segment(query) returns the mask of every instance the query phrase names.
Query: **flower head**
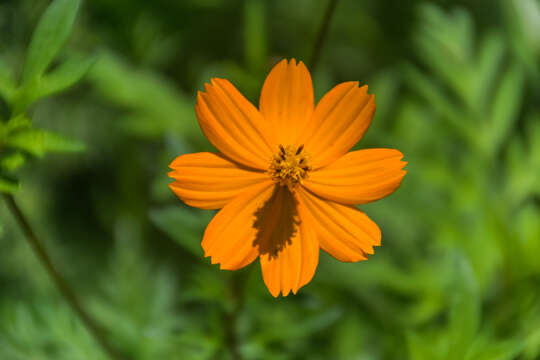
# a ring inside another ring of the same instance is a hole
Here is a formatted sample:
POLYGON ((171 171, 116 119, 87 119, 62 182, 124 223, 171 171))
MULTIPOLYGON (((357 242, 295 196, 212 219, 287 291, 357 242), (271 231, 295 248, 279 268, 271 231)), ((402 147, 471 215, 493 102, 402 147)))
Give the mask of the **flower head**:
POLYGON ((304 63, 283 60, 272 69, 263 86, 258 110, 226 79, 213 79, 197 97, 196 114, 203 133, 221 153, 197 153, 178 156, 171 164, 170 176, 176 180, 169 185, 175 194, 188 205, 205 209, 221 209, 210 222, 203 236, 202 247, 213 264, 219 263, 221 269, 234 270, 244 267, 259 258, 265 284, 272 295, 295 293, 312 279, 317 266, 320 247, 340 261, 353 262, 367 259, 367 254, 373 254, 373 247, 380 245, 381 235, 378 226, 354 205, 375 201, 392 193, 400 184, 405 173, 401 152, 393 149, 371 149, 348 152, 361 138, 370 125, 375 109, 375 97, 367 93, 367 86, 359 87, 357 82, 345 82, 334 87, 315 106, 311 77, 304 63))
POLYGON ((296 147, 289 145, 286 147, 279 145, 279 152, 273 156, 268 173, 280 186, 286 185, 290 191, 294 191, 294 190, 298 184, 302 184, 303 180, 307 175, 310 169, 310 164, 309 157, 303 149, 303 145, 296 147))

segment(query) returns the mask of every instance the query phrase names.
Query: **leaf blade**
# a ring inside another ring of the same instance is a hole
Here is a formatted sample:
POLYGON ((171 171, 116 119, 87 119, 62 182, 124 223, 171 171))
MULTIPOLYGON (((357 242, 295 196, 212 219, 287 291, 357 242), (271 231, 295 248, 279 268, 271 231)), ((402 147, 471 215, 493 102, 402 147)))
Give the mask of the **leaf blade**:
POLYGON ((35 30, 30 43, 25 61, 22 79, 22 83, 26 84, 40 77, 45 71, 66 41, 70 33, 80 4, 80 0, 55 0, 47 9, 41 18, 35 30))
POLYGON ((34 156, 41 157, 50 152, 79 152, 84 150, 84 145, 78 141, 66 138, 58 134, 36 129, 30 129, 18 132, 17 132, 9 136, 6 142, 7 145, 27 152, 34 156))

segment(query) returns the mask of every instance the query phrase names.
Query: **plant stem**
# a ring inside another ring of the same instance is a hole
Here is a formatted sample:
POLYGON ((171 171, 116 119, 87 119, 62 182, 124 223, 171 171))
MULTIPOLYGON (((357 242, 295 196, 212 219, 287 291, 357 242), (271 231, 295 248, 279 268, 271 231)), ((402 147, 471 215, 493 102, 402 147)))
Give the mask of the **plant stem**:
POLYGON ((81 305, 72 289, 67 282, 57 270, 52 262, 50 257, 17 204, 13 196, 8 194, 4 194, 4 198, 9 208, 25 236, 33 251, 47 271, 55 284, 74 311, 75 311, 91 334, 93 335, 95 339, 102 347, 104 351, 111 359, 116 360, 122 359, 115 349, 112 348, 105 338, 103 331, 84 309, 81 305))
POLYGON ((249 277, 253 270, 253 265, 250 269, 246 269, 242 271, 234 273, 229 280, 229 294, 231 301, 231 309, 226 309, 223 315, 225 335, 229 352, 234 360, 242 360, 243 357, 239 349, 240 341, 238 338, 238 319, 244 308, 245 296, 245 290, 249 277))
POLYGON ((242 356, 239 350, 239 345, 237 333, 237 318, 240 310, 239 306, 235 304, 233 310, 229 312, 225 312, 224 315, 225 335, 228 346, 229 351, 231 355, 234 360, 242 360, 242 356))
POLYGON ((323 44, 328 32, 330 22, 337 6, 338 0, 329 0, 324 16, 317 35, 315 44, 313 48, 312 53, 310 60, 310 71, 313 73, 318 64, 319 59, 323 44))

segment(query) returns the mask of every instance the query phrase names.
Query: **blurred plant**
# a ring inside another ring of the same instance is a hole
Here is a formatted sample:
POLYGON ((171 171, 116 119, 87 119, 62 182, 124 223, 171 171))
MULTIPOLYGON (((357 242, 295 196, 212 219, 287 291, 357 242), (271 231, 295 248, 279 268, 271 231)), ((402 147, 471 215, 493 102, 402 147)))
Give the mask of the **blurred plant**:
POLYGON ((3 359, 12 360, 41 359, 76 360, 84 360, 88 359, 103 360, 109 359, 99 348, 95 346, 95 342, 91 335, 70 309, 55 302, 46 303, 42 302, 31 304, 5 304, 0 307, 0 319, 3 327, 0 339, 0 348, 3 359))
POLYGON ((537 117, 523 115, 532 112, 525 103, 526 78, 523 64, 506 44, 504 37, 499 31, 491 31, 478 40, 469 13, 461 9, 446 13, 431 4, 421 7, 421 21, 416 37, 418 55, 425 67, 424 71, 415 66, 403 66, 404 79, 416 95, 405 102, 400 121, 404 125, 400 129, 415 149, 418 181, 435 194, 427 212, 418 207, 417 214, 432 227, 438 251, 445 248, 465 254, 455 272, 455 283, 444 291, 451 291, 447 325, 441 326, 429 321, 425 330, 409 332, 408 340, 411 359, 513 359, 531 344, 531 322, 509 334, 496 326, 502 318, 527 318, 538 323, 535 308, 509 299, 503 300, 497 296, 507 291, 518 291, 523 298, 539 297, 533 289, 517 285, 539 275, 537 266, 525 261, 529 256, 525 254, 540 244, 540 237, 534 238, 536 224, 529 223, 527 234, 518 234, 516 224, 523 211, 538 213, 536 207, 528 205, 538 190, 537 117), (524 148, 517 130, 519 125, 528 129, 529 151, 524 148), (428 133, 439 134, 432 138, 428 133))
POLYGON ((197 127, 193 112, 193 107, 189 98, 178 90, 168 81, 150 70, 144 71, 134 69, 110 53, 101 55, 89 74, 89 78, 101 95, 106 99, 109 104, 125 109, 125 113, 122 117, 120 126, 124 129, 126 133, 145 138, 150 138, 158 136, 162 136, 166 133, 175 134, 182 134, 186 137, 190 138, 200 133, 197 127))
MULTIPOLYGON (((540 4, 534 0, 500 0, 501 12, 502 13, 508 29, 508 42, 517 56, 525 65, 530 75, 535 76, 535 82, 538 83, 540 51, 540 4)), ((538 86, 536 83, 531 85, 538 86)))
MULTIPOLYGON (((77 46, 108 47, 86 76, 95 91, 50 98, 18 114, 37 124, 64 117, 63 134, 83 123, 76 136, 93 145, 81 161, 58 160, 46 165, 36 161, 19 197, 51 242, 47 243, 66 272, 93 316, 108 328, 108 340, 125 355, 138 359, 232 359, 231 339, 244 359, 387 359, 532 360, 540 358, 540 246, 539 167, 540 157, 538 0, 464 1, 431 1, 417 13, 419 0, 377 2, 340 0, 315 78, 316 94, 322 94, 335 82, 352 77, 369 84, 378 101, 377 117, 362 147, 397 145, 407 157, 409 174, 400 191, 383 203, 364 206, 383 229, 383 245, 369 263, 346 265, 321 254, 320 271, 302 294, 279 302, 268 300, 258 272, 240 274, 239 278, 224 276, 203 261, 199 240, 210 215, 177 205, 169 193, 164 169, 174 154, 207 150, 192 110, 196 91, 210 76, 227 76, 255 102, 263 76, 276 57, 309 55, 312 35, 317 33, 313 14, 324 11, 325 2, 248 0, 244 1, 93 0, 85 2, 84 15, 76 28, 77 46), (241 304, 234 290, 244 288, 241 304), (466 8, 452 11, 454 3, 466 8)), ((0 289, 0 359, 101 359, 106 355, 48 282, 39 266, 0 205, 0 289)), ((29 34, 20 30, 34 21, 49 0, 11 0, 0 2, 0 26, 3 42, 0 62, 1 126, 15 116, 5 94, 20 86, 16 61, 29 34)), ((0 158, 18 151, 24 161, 37 157, 30 152, 2 145, 0 158)), ((2 179, 15 180, 16 170, 2 170, 2 179)), ((43 79, 59 69, 54 59, 43 79)))
POLYGON ((118 220, 115 241, 116 247, 108 262, 109 266, 99 274, 101 292, 91 295, 89 303, 93 315, 111 330, 111 340, 130 359, 150 360, 155 359, 206 359, 216 353, 217 341, 212 335, 204 332, 205 322, 204 318, 194 316, 187 312, 178 313, 177 308, 189 306, 187 293, 178 289, 179 285, 178 280, 168 267, 152 264, 145 255, 141 240, 137 235, 138 224, 128 218, 118 220))
POLYGON ((13 193, 18 189, 19 183, 13 176, 13 172, 20 168, 30 157, 41 157, 50 152, 77 152, 84 149, 83 144, 75 140, 66 138, 54 133, 34 128, 27 114, 28 108, 39 99, 58 93, 68 88, 80 80, 89 69, 94 60, 73 55, 59 64, 55 64, 52 70, 47 72, 70 34, 80 1, 62 0, 56 0, 43 15, 35 31, 26 55, 22 75, 17 83, 15 73, 4 64, 0 62, 0 94, 4 105, 0 114, 0 192, 7 193, 13 193))
POLYGON ((89 69, 94 60, 77 56, 72 56, 55 66, 51 71, 47 71, 70 35, 80 2, 79 0, 54 0, 43 14, 35 30, 28 48, 20 81, 16 83, 14 73, 2 66, 0 80, 0 94, 4 102, 3 114, 0 114, 0 189, 8 206, 33 250, 65 298, 91 333, 112 359, 117 356, 104 337, 99 326, 89 316, 79 302, 74 292, 53 264, 50 257, 11 194, 18 189, 18 181, 11 178, 10 173, 21 167, 30 156, 41 157, 48 152, 76 152, 85 149, 80 142, 65 138, 57 134, 34 128, 27 114, 29 107, 37 100, 65 90, 81 79, 89 69))

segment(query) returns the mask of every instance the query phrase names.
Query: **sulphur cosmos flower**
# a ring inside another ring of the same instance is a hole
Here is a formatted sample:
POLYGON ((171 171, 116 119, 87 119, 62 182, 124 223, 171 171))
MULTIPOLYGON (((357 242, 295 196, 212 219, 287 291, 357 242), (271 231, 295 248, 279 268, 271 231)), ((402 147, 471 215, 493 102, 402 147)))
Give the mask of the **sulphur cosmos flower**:
POLYGON ((264 82, 258 110, 228 80, 214 78, 197 97, 196 113, 202 132, 221 153, 200 153, 181 155, 172 162, 170 176, 176 180, 169 185, 175 194, 188 205, 204 209, 221 209, 210 222, 203 236, 202 245, 206 257, 210 257, 213 265, 219 263, 221 269, 232 270, 240 269, 259 258, 264 282, 272 295, 295 293, 313 278, 318 262, 320 248, 342 262, 354 262, 366 259, 381 242, 381 232, 377 225, 354 205, 375 201, 392 193, 400 184, 405 173, 402 153, 393 149, 370 149, 348 152, 363 136, 370 124, 375 110, 375 96, 367 93, 367 86, 359 87, 358 82, 345 82, 334 87, 315 105, 311 76, 305 65, 284 59, 274 67, 264 82))

